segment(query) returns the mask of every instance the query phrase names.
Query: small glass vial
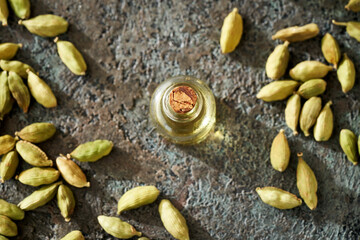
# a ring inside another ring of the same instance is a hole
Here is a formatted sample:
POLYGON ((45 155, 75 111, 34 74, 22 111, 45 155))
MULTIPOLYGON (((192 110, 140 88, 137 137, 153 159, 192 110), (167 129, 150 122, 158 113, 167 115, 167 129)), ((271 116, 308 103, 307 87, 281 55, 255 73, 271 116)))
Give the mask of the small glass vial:
POLYGON ((160 134, 174 143, 183 144, 195 144, 204 140, 212 130, 216 121, 216 102, 213 94, 207 85, 201 80, 191 76, 177 76, 168 79, 160 84, 153 93, 150 104, 150 118, 160 134))

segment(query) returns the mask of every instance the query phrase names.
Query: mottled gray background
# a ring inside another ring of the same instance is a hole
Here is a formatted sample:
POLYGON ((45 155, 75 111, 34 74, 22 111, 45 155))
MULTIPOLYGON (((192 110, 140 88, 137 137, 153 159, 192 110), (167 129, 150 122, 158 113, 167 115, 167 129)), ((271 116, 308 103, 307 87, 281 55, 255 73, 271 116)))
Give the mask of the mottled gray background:
MULTIPOLYGON (((359 42, 349 37, 344 28, 333 26, 330 21, 360 20, 359 15, 344 10, 345 0, 293 1, 256 1, 252 0, 234 1, 126 1, 110 0, 96 1, 82 0, 74 1, 32 0, 32 15, 52 13, 65 17, 71 24, 68 32, 59 38, 73 41, 84 55, 89 70, 86 76, 76 77, 61 63, 52 40, 32 35, 23 26, 19 26, 15 17, 10 17, 8 28, 0 27, 0 41, 22 42, 25 46, 15 57, 33 66, 50 85, 58 99, 59 106, 54 109, 45 109, 32 100, 28 114, 23 114, 17 106, 1 124, 1 134, 12 133, 33 122, 46 121, 54 123, 58 130, 54 138, 39 145, 53 160, 60 153, 68 153, 81 143, 99 138, 110 139, 116 144, 111 155, 95 163, 80 163, 92 186, 86 189, 72 188, 77 200, 75 213, 70 223, 65 223, 54 201, 43 207, 27 213, 25 219, 19 222, 19 239, 59 239, 71 230, 81 230, 87 239, 114 239, 100 228, 95 217, 101 214, 116 216, 117 199, 128 189, 142 184, 155 184, 161 191, 161 197, 154 204, 124 213, 120 218, 129 222, 151 239, 172 239, 163 227, 156 209, 161 198, 169 198, 183 213, 189 225, 191 239, 360 239, 360 167, 354 167, 345 157, 338 144, 339 130, 349 128, 360 135, 359 121, 360 95, 359 73, 354 89, 348 94, 342 94, 334 71, 327 76, 328 87, 323 97, 324 102, 332 99, 335 116, 334 136, 328 142, 318 143, 311 137, 293 136, 284 121, 285 102, 265 103, 254 96, 270 80, 266 78, 264 68, 267 57, 278 42, 271 40, 271 35, 283 27, 314 22, 319 25, 321 34, 314 39, 290 45, 291 59, 289 67, 308 59, 324 61, 320 48, 321 36, 327 32, 332 33, 339 42, 341 50, 350 56, 360 73, 359 42), (178 74, 189 74, 205 80, 213 91, 217 100, 217 134, 202 144, 188 147, 174 145, 159 137, 148 120, 149 102, 154 88, 165 79, 178 74), (311 212, 305 204, 292 210, 278 210, 262 203, 255 192, 257 186, 277 186, 298 195, 296 184, 296 152, 304 151, 304 158, 315 172, 319 187, 318 193, 319 201, 317 209, 311 212), (223 19, 236 6, 244 18, 244 34, 235 52, 222 56, 218 43, 223 19), (292 152, 290 165, 283 174, 272 169, 269 160, 269 152, 272 140, 281 128, 285 128, 292 152)), ((12 180, 0 185, 0 197, 17 204, 35 189, 12 180)), ((22 162, 18 172, 31 166, 22 162)))

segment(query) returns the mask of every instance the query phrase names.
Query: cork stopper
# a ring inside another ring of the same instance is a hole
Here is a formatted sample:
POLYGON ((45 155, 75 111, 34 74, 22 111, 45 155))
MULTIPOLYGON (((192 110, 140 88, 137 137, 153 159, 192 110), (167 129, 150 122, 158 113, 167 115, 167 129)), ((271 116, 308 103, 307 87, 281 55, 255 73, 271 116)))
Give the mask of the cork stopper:
POLYGON ((192 110, 195 106, 197 100, 197 96, 195 92, 191 87, 187 86, 178 86, 171 91, 170 96, 170 105, 173 110, 177 113, 186 113, 192 110))

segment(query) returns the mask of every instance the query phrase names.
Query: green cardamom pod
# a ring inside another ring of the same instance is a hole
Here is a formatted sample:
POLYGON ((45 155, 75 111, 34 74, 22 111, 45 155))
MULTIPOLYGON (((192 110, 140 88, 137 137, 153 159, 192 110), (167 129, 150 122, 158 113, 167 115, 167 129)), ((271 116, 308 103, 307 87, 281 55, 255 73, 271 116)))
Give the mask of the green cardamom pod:
POLYGON ((288 65, 289 60, 289 56, 290 56, 288 48, 289 42, 285 40, 285 43, 281 45, 278 45, 274 50, 269 56, 266 63, 266 73, 268 77, 275 80, 280 78, 284 75, 288 65))
MULTIPOLYGON (((8 18, 9 12, 6 0, 0 0, 0 21, 2 22, 2 26, 7 26, 8 24, 7 20, 8 18)), ((1 56, 1 53, 0 55, 1 56)), ((1 60, 1 57, 0 58, 1 60)))
POLYGON ((140 237, 142 238, 138 238, 138 240, 151 240, 149 238, 145 237, 140 237))
POLYGON ((263 202, 269 205, 279 209, 291 209, 299 206, 302 204, 302 200, 300 199, 295 195, 291 193, 275 187, 266 187, 260 188, 259 186, 256 190, 256 191, 260 197, 263 202))
POLYGON ((14 149, 16 143, 16 139, 9 135, 3 135, 5 136, 0 136, 0 155, 6 154, 7 153, 14 149))
POLYGON ((21 78, 17 73, 13 72, 10 71, 9 74, 8 78, 9 88, 13 96, 20 108, 22 108, 25 113, 28 111, 28 108, 30 104, 30 94, 28 89, 21 78))
POLYGON ((77 231, 73 231, 67 234, 67 235, 60 239, 61 240, 85 240, 84 236, 83 235, 80 231, 76 230, 77 231))
POLYGON ((300 127, 302 131, 303 131, 305 136, 309 136, 310 134, 309 129, 314 125, 321 110, 322 106, 322 102, 320 97, 312 97, 305 102, 301 111, 300 118, 300 127))
POLYGON ((358 163, 358 157, 357 142, 356 144, 357 138, 356 136, 351 130, 347 129, 342 129, 340 132, 340 137, 339 139, 340 145, 342 149, 346 155, 349 161, 350 161, 355 165, 359 164, 358 163))
POLYGON ((72 43, 68 41, 62 41, 57 38, 54 40, 57 45, 58 53, 63 63, 67 66, 70 71, 77 75, 85 75, 86 69, 87 71, 87 66, 82 55, 72 43))
POLYGON ((295 26, 287 28, 280 30, 274 35, 272 36, 272 40, 279 39, 283 41, 295 42, 302 41, 312 38, 318 35, 319 31, 317 24, 313 23, 312 23, 302 26, 295 26))
POLYGON ((164 199, 160 202, 159 209, 160 217, 164 226, 166 229, 175 239, 188 240, 190 240, 188 227, 185 219, 179 211, 172 204, 169 200, 164 199))
POLYGON ((33 18, 26 20, 20 20, 18 24, 23 25, 32 33, 38 35, 42 37, 55 37, 66 32, 68 28, 68 22, 63 18, 62 17, 50 14, 45 14, 47 15, 39 15, 33 18))
POLYGON ((9 218, 5 216, 1 215, 0 216, 0 234, 5 236, 12 237, 17 236, 18 232, 17 225, 9 218))
POLYGON ((325 92, 327 84, 323 79, 314 79, 307 81, 300 85, 300 86, 297 92, 298 92, 300 96, 306 99, 308 99, 312 97, 317 96, 325 92))
POLYGON ((24 19, 29 18, 30 14, 30 0, 8 0, 12 9, 17 17, 24 19))
POLYGON ((297 177, 297 187, 299 191, 300 195, 308 207, 312 210, 316 208, 318 200, 316 192, 317 192, 317 187, 318 187, 316 178, 314 173, 307 163, 303 160, 302 155, 303 157, 303 153, 298 153, 298 163, 296 175, 297 177))
POLYGON ((60 210, 61 214, 64 218, 66 222, 68 222, 72 219, 69 217, 73 214, 75 206, 75 199, 73 194, 70 188, 62 184, 62 185, 59 186, 57 194, 57 198, 58 206, 60 210))
POLYGON ((326 33, 322 39, 321 44, 321 49, 324 56, 327 62, 334 65, 334 68, 337 69, 337 66, 341 56, 341 52, 338 44, 336 40, 331 34, 327 33, 326 33))
POLYGON ((283 129, 281 129, 277 136, 274 139, 272 143, 270 155, 270 160, 272 165, 274 169, 281 172, 285 171, 289 163, 290 157, 290 150, 288 142, 283 129))
POLYGON ((2 158, 2 162, 0 164, 0 173, 1 181, 2 183, 12 178, 13 177, 18 166, 19 162, 18 156, 16 151, 11 151, 3 156, 2 158))
POLYGON ((0 120, 3 120, 4 116, 11 111, 14 101, 11 95, 11 93, 8 84, 8 78, 6 70, 0 73, 0 120))
POLYGON ((327 75, 329 71, 330 71, 334 68, 317 61, 303 61, 290 70, 290 74, 291 78, 305 82, 305 81, 313 79, 318 79, 322 78, 327 75))
POLYGON ((350 10, 354 12, 359 12, 360 10, 360 0, 350 0, 346 6, 345 5, 345 9, 350 10))
POLYGON ((0 235, 0 240, 10 240, 4 236, 0 235))
POLYGON ((301 107, 301 99, 299 95, 300 94, 294 93, 288 100, 286 105, 285 112, 285 119, 288 126, 292 131, 293 129, 293 133, 295 136, 298 135, 297 129, 298 121, 299 123, 299 118, 301 107))
POLYGON ((278 81, 274 81, 268 84, 262 88, 259 92, 256 97, 263 100, 267 102, 282 100, 286 99, 287 97, 293 93, 295 89, 299 84, 299 82, 291 80, 280 80, 278 81))
POLYGON ((34 97, 37 102, 46 108, 52 108, 57 106, 57 101, 55 96, 50 87, 38 76, 34 73, 29 70, 28 71, 28 86, 30 90, 31 95, 34 97))
POLYGON ((0 60, 0 67, 5 71, 6 71, 10 72, 11 71, 16 73, 23 78, 26 79, 28 75, 27 72, 28 69, 34 72, 34 69, 30 66, 26 64, 19 61, 16 61, 0 60))
POLYGON ((35 145, 31 143, 26 141, 21 140, 16 143, 16 149, 17 151, 23 159, 25 161, 31 165, 37 167, 44 167, 51 166, 53 165, 53 161, 48 159, 47 155, 38 147, 35 145))
POLYGON ((24 211, 14 204, 9 203, 6 201, 2 199, 0 199, 0 215, 4 215, 14 220, 21 220, 23 219, 25 215, 24 211))
MULTIPOLYGON (((16 54, 18 50, 18 49, 22 47, 22 44, 10 43, 3 43, 1 44, 0 45, 0 59, 9 60, 13 58, 16 54)), ((3 1, 4 0, 0 0, 0 13, 1 11, 1 1, 3 1)))
POLYGON ((338 22, 334 20, 331 22, 336 25, 342 26, 346 26, 346 30, 349 35, 350 36, 354 38, 358 41, 360 42, 360 22, 351 21, 349 22, 338 22))
POLYGON ((111 141, 105 140, 95 140, 97 141, 89 142, 85 143, 78 146, 70 155, 73 158, 79 161, 84 162, 94 162, 109 154, 112 150, 113 144, 111 141))
POLYGON ((223 54, 229 53, 235 50, 236 47, 239 43, 241 39, 243 31, 243 21, 241 16, 238 12, 238 8, 234 8, 231 13, 229 13, 227 17, 224 20, 223 25, 221 30, 220 43, 221 50, 223 54))
POLYGON ((87 180, 85 175, 81 169, 76 163, 62 155, 61 155, 56 159, 56 163, 59 170, 62 176, 65 180, 67 182, 71 185, 79 188, 86 187, 90 187, 90 182, 87 182, 87 180))
POLYGON ((313 130, 314 137, 316 141, 325 141, 329 140, 332 134, 333 130, 333 115, 332 111, 330 107, 332 105, 332 101, 329 101, 324 107, 321 111, 318 117, 313 130))
POLYGON ((40 189, 35 191, 27 197, 21 201, 18 205, 22 210, 26 211, 33 210, 39 207, 44 205, 53 199, 56 194, 56 192, 58 188, 58 186, 62 184, 62 182, 61 181, 40 188, 40 189))
POLYGON ((348 54, 344 54, 344 56, 342 60, 339 65, 337 72, 338 79, 342 87, 342 91, 345 93, 346 93, 352 89, 355 83, 355 76, 356 74, 354 64, 351 60, 347 55, 348 54))
POLYGON ((153 203, 157 198, 159 196, 160 192, 155 186, 140 186, 132 189, 126 192, 120 199, 118 203, 118 209, 117 213, 120 214, 124 211, 139 208, 139 207, 153 203))
POLYGON ((53 168, 47 168, 33 167, 35 168, 28 169, 20 173, 18 177, 17 178, 20 182, 26 185, 28 185, 36 187, 42 185, 50 184, 58 180, 60 173, 59 171, 53 168))
POLYGON ((37 123, 34 123, 29 125, 25 127, 20 131, 15 133, 15 135, 26 141, 34 143, 38 143, 43 142, 49 139, 55 134, 56 130, 55 126, 51 123, 41 122, 37 123))
POLYGON ((101 215, 99 216, 98 217, 98 221, 102 228, 109 234, 117 238, 126 239, 132 238, 133 236, 137 236, 141 237, 142 233, 137 231, 136 230, 133 226, 127 223, 122 221, 119 219, 115 217, 110 217, 102 215, 101 215))

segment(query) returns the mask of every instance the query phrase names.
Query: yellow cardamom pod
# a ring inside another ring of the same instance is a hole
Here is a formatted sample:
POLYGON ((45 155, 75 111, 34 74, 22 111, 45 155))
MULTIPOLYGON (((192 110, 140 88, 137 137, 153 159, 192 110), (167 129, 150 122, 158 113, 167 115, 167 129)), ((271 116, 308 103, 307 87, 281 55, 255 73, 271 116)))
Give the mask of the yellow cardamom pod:
POLYGON ((275 187, 266 187, 260 188, 259 186, 256 190, 256 191, 260 197, 263 202, 269 205, 279 209, 291 209, 301 205, 302 204, 302 200, 295 195, 291 193, 275 187))
POLYGON ((300 96, 296 93, 294 93, 288 100, 286 105, 285 112, 285 119, 288 126, 292 131, 293 129, 293 133, 295 136, 298 135, 297 129, 298 121, 299 123, 299 118, 301 107, 301 100, 300 96))
POLYGON ((351 21, 349 22, 338 22, 334 20, 332 20, 332 23, 336 25, 342 26, 346 26, 346 30, 349 35, 350 36, 354 38, 358 41, 360 42, 360 22, 351 21))
POLYGON ((102 215, 98 216, 98 221, 102 228, 109 234, 117 238, 126 239, 127 239, 131 238, 135 236, 139 236, 139 238, 142 234, 143 233, 136 231, 136 230, 133 226, 115 217, 110 217, 102 215))
MULTIPOLYGON (((0 44, 0 59, 9 60, 13 58, 16 54, 19 48, 22 48, 22 44, 10 43, 4 43, 0 44)), ((0 0, 0 2, 3 1, 1 0, 0 0)), ((0 7, 1 9, 1 6, 0 7)), ((1 3, 0 4, 1 5, 1 3)))
POLYGON ((307 81, 300 86, 297 92, 298 92, 300 96, 306 99, 308 99, 312 97, 317 96, 325 92, 327 84, 323 79, 313 79, 308 81, 307 81))
POLYGON ((10 240, 4 236, 0 235, 0 240, 10 240))
POLYGON ((295 26, 287 28, 280 30, 274 35, 272 36, 272 40, 279 39, 283 41, 295 42, 302 41, 312 38, 318 35, 319 31, 317 24, 313 23, 312 23, 302 26, 295 26))
POLYGON ((330 71, 334 68, 317 61, 303 61, 290 70, 290 74, 291 78, 305 82, 305 81, 313 79, 318 79, 322 78, 327 75, 329 71, 330 71))
POLYGON ((259 92, 256 97, 263 100, 267 102, 283 100, 285 99, 294 92, 295 88, 299 85, 299 82, 291 80, 280 80, 278 81, 274 81, 263 87, 259 92))
POLYGON ((303 131, 305 136, 309 136, 310 134, 309 129, 314 125, 321 110, 321 104, 322 102, 320 97, 312 97, 305 102, 301 111, 300 118, 300 127, 302 131, 303 131))
POLYGON ((29 18, 30 14, 30 0, 8 0, 12 9, 17 17, 24 19, 29 18))
POLYGON ((71 185, 79 188, 86 187, 90 187, 90 182, 87 182, 86 176, 85 175, 81 169, 76 163, 62 155, 56 159, 56 162, 58 169, 65 180, 67 182, 71 185))
POLYGON ((55 37, 66 32, 68 28, 68 22, 63 18, 62 17, 50 14, 45 14, 47 15, 40 15, 30 19, 26 20, 20 20, 18 24, 23 25, 28 29, 28 31, 34 34, 38 35, 42 37, 55 37))
POLYGON ((16 143, 16 149, 17 151, 23 159, 25 161, 31 165, 37 167, 42 167, 51 166, 53 165, 53 161, 48 159, 47 155, 38 147, 35 145, 31 143, 26 141, 21 140, 16 143))
POLYGON ((269 56, 266 63, 266 73, 269 78, 274 79, 278 79, 282 77, 285 73, 286 69, 288 65, 289 57, 290 55, 288 49, 289 42, 285 40, 285 43, 281 45, 278 45, 274 50, 269 56))
POLYGON ((0 215, 0 234, 5 236, 12 237, 17 236, 18 232, 17 226, 11 219, 6 216, 0 215))
POLYGON ((8 217, 14 220, 21 220, 24 218, 25 214, 23 210, 22 210, 14 204, 9 203, 6 201, 2 199, 0 199, 0 215, 3 215, 8 217))
POLYGON ((82 162, 94 162, 109 154, 110 154, 111 151, 113 147, 113 143, 111 141, 107 140, 96 140, 94 141, 85 143, 78 146, 75 150, 71 152, 70 156, 75 159, 82 162))
POLYGON ((325 141, 329 140, 332 134, 333 130, 333 115, 332 111, 330 107, 332 105, 332 101, 329 101, 324 107, 321 111, 319 115, 315 124, 313 132, 315 140, 318 141, 325 141))
POLYGON ((67 234, 67 235, 60 239, 61 240, 85 240, 84 236, 83 235, 80 231, 76 230, 74 231, 73 231, 67 234))
POLYGON ((41 122, 37 123, 34 123, 29 125, 25 127, 20 131, 19 132, 15 132, 15 135, 19 137, 23 140, 34 143, 38 143, 43 142, 49 139, 55 134, 56 130, 55 126, 51 123, 41 122))
POLYGON ((355 83, 355 77, 356 73, 355 69, 354 64, 345 52, 342 60, 339 65, 337 72, 338 79, 342 87, 342 91, 345 93, 346 93, 352 89, 355 83))
POLYGON ((345 5, 345 9, 350 10, 354 12, 359 12, 360 10, 360 0, 350 0, 346 6, 345 5))
POLYGON ((11 151, 3 156, 2 158, 2 162, 0 164, 0 173, 1 181, 2 183, 7 180, 11 179, 14 175, 19 163, 19 161, 18 156, 16 151, 11 151))
POLYGON ((58 180, 60 173, 59 171, 53 168, 47 168, 33 167, 35 168, 28 169, 20 173, 18 177, 17 178, 20 182, 26 185, 28 185, 36 187, 41 185, 50 184, 58 180))
POLYGON ((13 96, 20 108, 26 113, 30 104, 30 94, 28 89, 21 78, 17 73, 13 72, 10 71, 9 74, 8 78, 9 88, 13 96))
POLYGON ((57 106, 57 101, 55 96, 50 87, 38 76, 34 73, 29 70, 28 71, 28 86, 31 94, 39 104, 40 104, 46 108, 52 108, 57 106))
POLYGON ((164 226, 169 233, 176 239, 183 240, 188 240, 190 239, 189 234, 188 227, 185 219, 178 210, 172 204, 169 200, 164 199, 160 202, 159 209, 160 217, 164 226))
POLYGON ((2 155, 7 153, 11 151, 14 147, 16 143, 16 139, 9 135, 3 135, 5 136, 0 136, 0 155, 2 155))
MULTIPOLYGON (((8 18, 9 12, 6 0, 0 0, 0 21, 2 22, 2 26, 7 26, 8 24, 7 20, 8 18)), ((1 60, 1 56, 0 58, 1 60)))
POLYGON ((342 149, 346 155, 349 161, 350 161, 355 165, 359 164, 358 163, 358 152, 356 142, 357 138, 356 136, 351 130, 347 129, 342 129, 340 132, 339 142, 342 149))
POLYGON ((139 208, 139 207, 153 203, 157 198, 159 196, 160 192, 155 186, 140 186, 132 189, 126 192, 120 199, 118 203, 118 209, 117 213, 120 214, 124 211, 139 208))
POLYGON ((7 72, 5 71, 4 71, 0 73, 0 120, 3 120, 4 116, 10 112, 13 106, 14 101, 11 95, 10 89, 9 89, 7 72))
POLYGON ((27 75, 27 70, 29 69, 34 72, 34 69, 28 65, 19 61, 12 61, 4 60, 0 60, 0 67, 5 71, 11 72, 9 71, 11 71, 16 73, 23 78, 27 78, 28 74, 27 75))
POLYGON ((331 34, 327 33, 326 33, 322 39, 321 44, 321 49, 324 56, 327 62, 334 65, 334 68, 337 69, 337 66, 341 56, 341 54, 339 46, 336 40, 331 34))
POLYGON ((137 240, 150 240, 150 239, 146 237, 142 237, 137 240))
POLYGON ((314 173, 307 163, 303 160, 302 155, 303 157, 303 153, 298 153, 298 163, 296 175, 297 177, 297 187, 299 191, 300 195, 308 207, 312 210, 316 208, 318 200, 316 192, 317 192, 317 181, 314 173))
POLYGON ((62 185, 59 186, 57 194, 57 200, 58 206, 60 210, 61 214, 64 218, 66 222, 68 222, 72 219, 70 218, 74 211, 75 205, 75 199, 73 194, 70 188, 62 184, 62 185))
POLYGON ((77 75, 85 75, 86 69, 87 71, 87 66, 84 59, 82 55, 72 43, 67 41, 62 41, 57 38, 56 37, 54 41, 57 45, 58 53, 63 63, 67 66, 70 71, 77 75))
POLYGON ((289 163, 290 157, 290 150, 288 142, 283 129, 281 129, 277 136, 274 139, 272 143, 270 155, 270 160, 272 165, 274 169, 281 172, 285 171, 289 163))
POLYGON ((232 12, 224 19, 223 25, 221 31, 220 44, 222 53, 224 54, 232 52, 236 47, 239 43, 241 39, 243 31, 243 21, 241 16, 238 12, 238 8, 234 8, 232 12))

